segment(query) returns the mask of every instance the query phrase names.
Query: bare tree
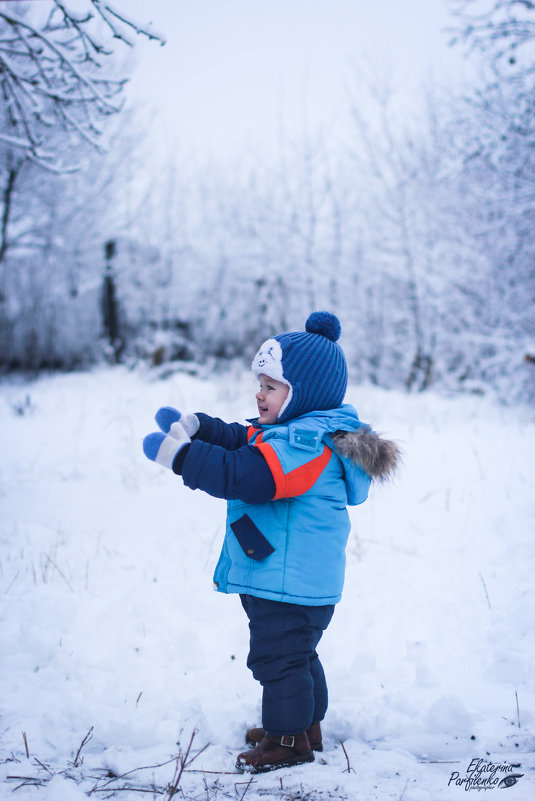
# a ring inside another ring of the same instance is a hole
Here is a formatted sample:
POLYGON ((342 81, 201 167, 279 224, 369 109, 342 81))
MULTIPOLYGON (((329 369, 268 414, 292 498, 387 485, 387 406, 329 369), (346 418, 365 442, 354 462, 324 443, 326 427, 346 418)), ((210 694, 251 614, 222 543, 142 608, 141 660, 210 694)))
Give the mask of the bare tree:
POLYGON ((479 239, 484 245, 493 266, 491 296, 499 293, 498 302, 489 307, 497 309, 492 323, 495 332, 501 332, 512 360, 520 361, 535 336, 533 305, 535 301, 535 274, 533 270, 535 250, 535 93, 535 2, 531 0, 450 0, 451 8, 459 24, 453 41, 464 45, 470 53, 479 55, 484 70, 482 83, 466 100, 465 107, 470 110, 469 131, 465 131, 465 174, 479 176, 473 184, 473 190, 480 195, 477 213, 481 225, 479 239), (484 194, 479 191, 484 186, 484 194))
POLYGON ((435 268, 433 255, 440 238, 433 212, 440 188, 440 174, 445 153, 438 141, 432 142, 430 129, 418 136, 399 126, 396 94, 389 79, 385 81, 361 74, 356 76, 364 92, 359 101, 352 100, 351 113, 354 124, 354 135, 350 147, 350 153, 365 202, 366 230, 362 288, 367 296, 368 327, 370 332, 368 346, 373 380, 380 382, 386 371, 410 388, 424 389, 432 382, 434 357, 436 317, 432 312, 432 291, 435 268))
POLYGON ((143 233, 139 224, 144 218, 140 182, 141 164, 146 165, 146 144, 139 133, 143 126, 142 116, 128 108, 110 121, 109 136, 113 138, 113 147, 101 154, 84 141, 76 150, 85 168, 71 173, 45 171, 17 149, 0 147, 0 176, 4 166, 10 164, 17 177, 10 194, 10 209, 3 261, 0 272, 0 362, 6 365, 31 367, 80 364, 98 357, 102 350, 102 320, 99 301, 104 277, 103 243, 118 238, 118 255, 117 261, 121 308, 128 309, 128 322, 135 317, 137 306, 135 278, 153 271, 143 247, 143 233), (140 241, 137 248, 129 242, 134 236, 140 241))
MULTIPOLYGON (((532 55, 525 53, 535 38, 535 2, 531 0, 471 0, 450 0, 450 8, 460 23, 453 31, 452 44, 462 43, 470 50, 478 50, 486 53, 491 52, 495 60, 495 68, 503 64, 508 68, 527 58, 533 63, 532 55)), ((535 68, 531 62, 531 71, 535 68)))
POLYGON ((25 153, 27 157, 50 169, 65 170, 64 148, 58 148, 57 132, 62 131, 66 146, 83 139, 98 147, 106 118, 117 113, 121 107, 121 94, 126 81, 125 77, 113 77, 115 43, 131 47, 133 33, 162 41, 157 35, 139 26, 104 0, 86 0, 83 11, 71 11, 62 0, 45 0, 39 4, 3 3, 0 7, 0 90, 5 109, 0 132, 0 141, 25 153), (51 132, 56 133, 53 149, 47 145, 51 132))
POLYGON ((517 193, 519 182, 524 185, 524 195, 530 191, 535 202, 535 107, 533 103, 535 88, 535 2, 530 0, 449 0, 452 10, 459 23, 452 42, 462 44, 472 53, 477 50, 483 57, 484 78, 481 87, 477 88, 469 101, 478 111, 480 122, 479 137, 475 137, 473 155, 486 158, 490 166, 507 177, 517 193))
MULTIPOLYGON (((43 167, 57 176, 66 175, 90 160, 89 150, 102 150, 103 135, 107 122, 121 110, 121 97, 127 78, 116 76, 117 64, 115 56, 116 42, 130 49, 134 33, 162 41, 157 35, 141 27, 103 0, 85 0, 78 11, 69 10, 63 0, 44 0, 38 3, 13 2, 0 4, 0 263, 3 267, 0 276, 0 303, 7 298, 5 263, 9 250, 17 246, 35 259, 38 252, 50 252, 51 233, 56 224, 43 210, 41 199, 43 179, 31 172, 43 167), (74 164, 74 153, 79 164, 74 164)), ((48 208, 51 215, 56 206, 54 175, 50 175, 51 188, 48 208)), ((67 187, 62 183, 62 194, 67 187)))

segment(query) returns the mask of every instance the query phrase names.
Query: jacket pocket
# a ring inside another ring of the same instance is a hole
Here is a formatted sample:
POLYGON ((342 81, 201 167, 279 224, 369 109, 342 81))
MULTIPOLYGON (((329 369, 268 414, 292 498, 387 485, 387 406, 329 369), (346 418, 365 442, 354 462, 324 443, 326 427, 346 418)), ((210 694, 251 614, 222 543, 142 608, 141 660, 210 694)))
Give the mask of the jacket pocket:
POLYGON ((234 522, 229 524, 240 546, 247 557, 257 561, 261 561, 268 557, 275 550, 266 538, 247 514, 245 514, 234 522))

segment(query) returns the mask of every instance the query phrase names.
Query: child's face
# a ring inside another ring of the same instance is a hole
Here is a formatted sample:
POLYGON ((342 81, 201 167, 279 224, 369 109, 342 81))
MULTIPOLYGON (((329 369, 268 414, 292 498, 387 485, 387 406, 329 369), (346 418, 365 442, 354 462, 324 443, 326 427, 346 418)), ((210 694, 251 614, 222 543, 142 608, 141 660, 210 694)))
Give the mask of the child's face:
POLYGON ((269 377, 264 374, 259 374, 260 389, 256 396, 259 415, 258 421, 260 425, 271 425, 276 423, 282 406, 287 397, 289 390, 288 385, 269 377))

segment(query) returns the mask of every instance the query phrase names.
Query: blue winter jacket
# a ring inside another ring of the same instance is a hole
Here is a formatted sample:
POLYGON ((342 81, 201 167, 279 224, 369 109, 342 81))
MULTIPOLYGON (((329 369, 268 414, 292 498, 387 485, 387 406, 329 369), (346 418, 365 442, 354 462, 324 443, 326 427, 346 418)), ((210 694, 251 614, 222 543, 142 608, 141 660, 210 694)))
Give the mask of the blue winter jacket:
POLYGON ((381 477, 392 469, 393 444, 381 439, 360 421, 354 407, 345 403, 338 409, 316 412, 293 419, 286 424, 257 427, 254 422, 248 427, 199 414, 200 430, 181 461, 179 469, 187 486, 203 489, 211 494, 228 500, 226 534, 214 575, 215 588, 224 593, 238 592, 279 601, 308 605, 334 604, 340 600, 344 581, 346 546, 350 528, 347 506, 360 504, 367 498, 371 477, 381 477))

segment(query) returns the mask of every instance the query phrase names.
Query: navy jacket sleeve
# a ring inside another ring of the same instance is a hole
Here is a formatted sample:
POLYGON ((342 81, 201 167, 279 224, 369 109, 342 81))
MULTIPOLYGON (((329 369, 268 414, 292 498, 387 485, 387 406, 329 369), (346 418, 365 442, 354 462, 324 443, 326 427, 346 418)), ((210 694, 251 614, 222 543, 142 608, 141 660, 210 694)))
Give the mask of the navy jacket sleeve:
POLYGON ((230 500, 238 499, 248 503, 258 504, 272 500, 276 492, 275 482, 265 458, 257 447, 247 445, 231 450, 206 442, 196 438, 179 452, 173 464, 173 471, 182 476, 185 485, 193 489, 200 489, 215 497, 230 500))
POLYGON ((215 418, 203 413, 196 413, 200 425, 199 429, 195 435, 194 439, 221 446, 228 450, 235 450, 247 444, 247 427, 236 422, 229 424, 218 418, 215 418))

